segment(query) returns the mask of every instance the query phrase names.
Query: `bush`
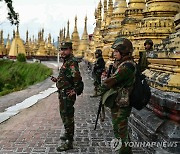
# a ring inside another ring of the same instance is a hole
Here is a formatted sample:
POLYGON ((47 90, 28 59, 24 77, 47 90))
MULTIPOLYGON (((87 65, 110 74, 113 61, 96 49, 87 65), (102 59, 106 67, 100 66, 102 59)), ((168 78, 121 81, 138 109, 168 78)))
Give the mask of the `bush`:
POLYGON ((26 62, 26 57, 24 53, 19 53, 16 58, 17 58, 17 61, 20 62, 26 62))
POLYGON ((52 74, 52 69, 51 69, 40 63, 28 63, 16 62, 8 60, 0 60, 0 96, 2 96, 15 91, 21 90, 33 84, 40 82, 44 80, 52 74))

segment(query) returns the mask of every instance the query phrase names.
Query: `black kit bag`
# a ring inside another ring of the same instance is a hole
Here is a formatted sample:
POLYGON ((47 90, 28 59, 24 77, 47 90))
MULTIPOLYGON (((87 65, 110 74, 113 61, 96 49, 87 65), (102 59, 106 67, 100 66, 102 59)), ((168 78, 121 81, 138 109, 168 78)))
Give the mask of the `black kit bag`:
POLYGON ((137 64, 136 67, 135 81, 134 85, 129 97, 129 101, 131 106, 138 110, 140 110, 146 106, 149 102, 151 97, 151 91, 149 86, 145 78, 147 77, 141 73, 137 64))

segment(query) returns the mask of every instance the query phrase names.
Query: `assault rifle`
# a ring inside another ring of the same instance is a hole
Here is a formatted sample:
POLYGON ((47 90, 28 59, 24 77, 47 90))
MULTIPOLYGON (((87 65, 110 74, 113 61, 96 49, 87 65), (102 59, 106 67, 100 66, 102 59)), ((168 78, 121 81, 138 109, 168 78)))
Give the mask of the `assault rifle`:
MULTIPOLYGON (((97 124, 99 117, 100 114, 101 120, 103 122, 105 118, 105 109, 103 104, 102 103, 102 98, 100 98, 99 103, 99 105, 97 114, 96 123, 95 121, 95 126, 94 130, 96 130, 97 124), (102 109, 102 113, 101 111, 102 109)), ((112 63, 109 67, 107 75, 107 78, 109 78, 111 74, 113 67, 112 63)))
POLYGON ((100 112, 101 114, 102 103, 102 99, 99 100, 99 105, 96 119, 95 126, 94 130, 96 130, 97 124, 99 118, 100 112))

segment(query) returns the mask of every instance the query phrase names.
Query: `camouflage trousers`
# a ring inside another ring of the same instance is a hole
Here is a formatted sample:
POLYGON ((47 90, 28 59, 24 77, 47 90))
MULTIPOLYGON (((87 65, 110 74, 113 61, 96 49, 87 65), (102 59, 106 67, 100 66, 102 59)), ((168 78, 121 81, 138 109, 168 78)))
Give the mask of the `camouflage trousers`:
POLYGON ((74 106, 75 101, 75 97, 77 96, 73 96, 70 98, 60 98, 59 101, 59 106, 60 114, 65 130, 65 134, 68 139, 72 140, 74 135, 74 109, 75 111, 73 104, 74 106))
POLYGON ((98 91, 101 84, 101 75, 100 74, 96 75, 98 74, 94 75, 94 90, 97 91, 98 91))
POLYGON ((121 137, 122 142, 122 146, 119 151, 119 154, 132 154, 131 148, 129 147, 125 147, 125 142, 129 142, 128 124, 128 118, 130 115, 131 111, 131 107, 127 106, 129 107, 124 107, 118 108, 120 107, 114 107, 111 109, 112 121, 113 127, 115 138, 120 139, 121 137))

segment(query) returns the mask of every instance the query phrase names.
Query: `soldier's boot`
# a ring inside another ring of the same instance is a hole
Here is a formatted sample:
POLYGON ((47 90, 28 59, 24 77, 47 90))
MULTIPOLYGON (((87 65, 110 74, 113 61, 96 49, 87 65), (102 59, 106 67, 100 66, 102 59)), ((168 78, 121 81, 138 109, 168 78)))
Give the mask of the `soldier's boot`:
POLYGON ((61 140, 66 141, 68 138, 66 133, 61 136, 60 137, 61 140))
POLYGON ((69 137, 66 133, 61 136, 60 137, 61 140, 65 141, 69 139, 73 141, 74 141, 73 137, 69 137))
POLYGON ((97 97, 98 95, 97 96, 97 91, 95 91, 93 95, 89 96, 92 97, 97 97))
POLYGON ((61 144, 60 146, 55 149, 59 152, 66 151, 72 149, 73 149, 73 140, 68 139, 67 141, 66 139, 66 142, 61 144))

